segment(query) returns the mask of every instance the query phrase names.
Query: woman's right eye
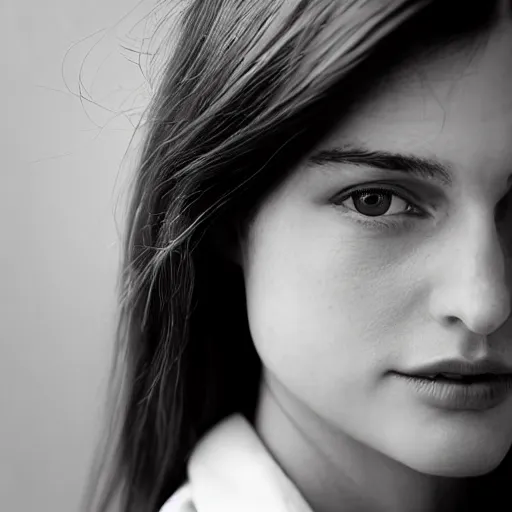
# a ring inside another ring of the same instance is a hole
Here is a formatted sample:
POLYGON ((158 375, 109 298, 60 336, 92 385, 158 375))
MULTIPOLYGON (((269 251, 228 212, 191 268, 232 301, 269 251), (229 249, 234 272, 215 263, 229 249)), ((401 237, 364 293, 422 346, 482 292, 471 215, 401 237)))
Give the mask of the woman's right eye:
POLYGON ((425 212, 406 197, 404 193, 392 189, 377 187, 367 187, 359 189, 355 189, 339 194, 333 199, 333 203, 364 217, 381 217, 400 216, 404 215, 409 216, 425 216, 425 212))
POLYGON ((386 230, 398 230, 414 228, 418 219, 423 219, 430 216, 428 212, 416 205, 407 192, 395 187, 385 188, 381 186, 364 186, 359 188, 353 188, 340 192, 330 200, 334 207, 343 209, 342 214, 347 215, 349 219, 360 224, 369 229, 386 230))
POLYGON ((383 189, 366 189, 358 191, 352 192, 344 202, 352 203, 353 210, 363 215, 371 217, 390 215, 407 214, 415 206, 410 203, 400 196, 390 191, 383 189))

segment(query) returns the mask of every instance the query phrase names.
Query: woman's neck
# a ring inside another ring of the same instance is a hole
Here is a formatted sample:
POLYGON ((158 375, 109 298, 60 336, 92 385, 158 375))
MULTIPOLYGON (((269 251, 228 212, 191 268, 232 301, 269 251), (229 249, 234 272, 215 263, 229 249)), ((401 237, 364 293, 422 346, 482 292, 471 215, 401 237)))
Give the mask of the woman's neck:
POLYGON ((462 479, 450 479, 421 474, 339 432, 334 432, 319 418, 285 390, 269 376, 265 375, 261 387, 255 422, 256 430, 272 455, 301 492, 315 512, 337 512, 341 509, 348 512, 426 512, 442 510, 457 510, 460 506, 460 501, 466 493, 467 481, 462 479))

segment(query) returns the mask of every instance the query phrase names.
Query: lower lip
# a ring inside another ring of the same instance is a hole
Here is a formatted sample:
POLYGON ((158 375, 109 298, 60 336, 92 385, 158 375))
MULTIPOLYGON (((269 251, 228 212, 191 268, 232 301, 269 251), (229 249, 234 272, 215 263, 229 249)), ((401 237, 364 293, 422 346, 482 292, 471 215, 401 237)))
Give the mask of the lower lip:
POLYGON ((504 375, 484 381, 469 383, 444 380, 434 380, 396 373, 392 374, 407 383, 421 400, 434 407, 455 410, 486 410, 500 405, 510 394, 512 390, 512 375, 504 375))

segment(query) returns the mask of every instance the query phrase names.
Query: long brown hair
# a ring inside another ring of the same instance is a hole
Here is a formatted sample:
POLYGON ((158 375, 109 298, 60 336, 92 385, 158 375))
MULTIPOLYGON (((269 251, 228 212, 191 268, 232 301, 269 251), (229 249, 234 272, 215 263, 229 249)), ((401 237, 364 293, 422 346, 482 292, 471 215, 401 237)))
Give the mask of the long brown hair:
POLYGON ((493 1, 371 0, 189 0, 184 11, 175 50, 162 71, 158 87, 144 119, 144 138, 131 196, 119 283, 120 311, 112 385, 111 424, 100 450, 102 464, 94 468, 87 509, 105 512, 118 494, 123 512, 155 512, 186 478, 186 461, 199 437, 227 414, 237 411, 252 419, 256 403, 261 366, 252 344, 247 323, 243 279, 239 268, 220 255, 215 246, 235 240, 235 234, 262 199, 330 129, 354 96, 377 75, 399 60, 402 48, 416 37, 448 37, 483 24, 493 10, 493 1))

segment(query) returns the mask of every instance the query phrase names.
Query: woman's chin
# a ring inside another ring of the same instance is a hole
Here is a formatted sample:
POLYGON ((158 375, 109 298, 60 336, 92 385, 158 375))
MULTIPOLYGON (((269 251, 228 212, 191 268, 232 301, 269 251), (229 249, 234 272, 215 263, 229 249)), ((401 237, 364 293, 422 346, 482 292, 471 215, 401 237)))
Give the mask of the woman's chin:
POLYGON ((469 464, 465 464, 465 461, 457 459, 452 460, 445 460, 441 465, 439 464, 421 468, 423 473, 430 474, 434 476, 458 478, 476 477, 486 475, 498 467, 502 460, 490 464, 488 460, 482 461, 473 461, 469 464))
POLYGON ((413 460, 406 461, 407 465, 419 472, 436 476, 457 478, 474 477, 482 476, 491 472, 501 464, 507 455, 507 450, 496 446, 494 450, 490 447, 483 445, 477 447, 469 445, 464 452, 456 451, 452 449, 434 450, 426 457, 417 457, 413 460))
POLYGON ((446 477, 462 478, 483 476, 495 470, 509 454, 512 458, 512 431, 510 427, 512 419, 512 406, 507 406, 480 413, 471 412, 429 411, 425 415, 423 410, 419 412, 415 409, 408 409, 408 417, 396 415, 386 428, 379 444, 382 451, 392 458, 421 473, 446 477))

